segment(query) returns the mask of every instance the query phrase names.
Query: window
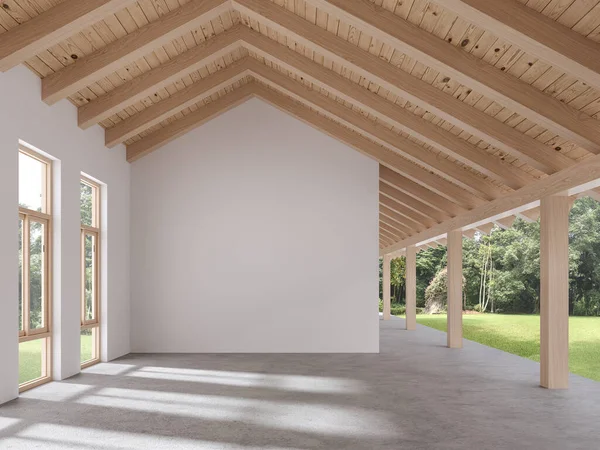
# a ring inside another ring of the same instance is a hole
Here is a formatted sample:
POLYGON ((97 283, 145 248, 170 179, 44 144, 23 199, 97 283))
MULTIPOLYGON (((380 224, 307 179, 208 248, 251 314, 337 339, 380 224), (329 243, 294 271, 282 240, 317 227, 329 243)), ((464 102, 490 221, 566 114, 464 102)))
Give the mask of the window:
POLYGON ((49 381, 51 377, 51 325, 50 321, 51 301, 50 295, 51 285, 50 254, 51 250, 50 229, 52 225, 51 194, 51 176, 52 162, 40 155, 22 147, 19 152, 19 278, 18 282, 19 324, 19 374, 20 392, 49 381))
POLYGON ((81 364, 83 368, 98 362, 100 358, 99 299, 99 264, 100 216, 99 212, 100 204, 100 186, 87 178, 83 177, 80 184, 81 233, 81 364))

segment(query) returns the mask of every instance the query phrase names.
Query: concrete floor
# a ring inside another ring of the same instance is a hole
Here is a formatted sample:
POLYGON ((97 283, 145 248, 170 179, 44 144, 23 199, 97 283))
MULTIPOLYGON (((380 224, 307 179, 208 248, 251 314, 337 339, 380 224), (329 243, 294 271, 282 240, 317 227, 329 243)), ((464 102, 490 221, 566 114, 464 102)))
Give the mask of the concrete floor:
POLYGON ((419 325, 417 332, 404 332, 401 318, 381 323, 381 355, 130 355, 112 363, 97 365, 68 380, 45 385, 0 408, 0 449, 189 449, 495 449, 541 449, 545 450, 600 449, 600 383, 572 375, 569 391, 548 391, 538 387, 539 364, 468 341, 462 350, 445 349, 445 334, 419 325))

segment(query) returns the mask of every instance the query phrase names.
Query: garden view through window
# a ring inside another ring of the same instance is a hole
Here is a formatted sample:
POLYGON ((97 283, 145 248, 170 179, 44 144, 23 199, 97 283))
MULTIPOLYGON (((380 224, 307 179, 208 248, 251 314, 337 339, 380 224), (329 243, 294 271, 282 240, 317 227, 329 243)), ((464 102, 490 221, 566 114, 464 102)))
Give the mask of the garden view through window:
POLYGON ((100 186, 84 176, 80 183, 81 234, 81 350, 80 354, 82 367, 87 367, 99 361, 100 357, 99 304, 99 258, 100 216, 99 212, 100 204, 100 186))
POLYGON ((50 343, 51 330, 50 325, 50 285, 51 281, 49 262, 50 246, 51 208, 51 161, 42 156, 23 148, 19 152, 19 192, 18 259, 19 263, 18 288, 19 356, 19 382, 21 391, 36 386, 50 379, 50 366, 51 362, 50 343))

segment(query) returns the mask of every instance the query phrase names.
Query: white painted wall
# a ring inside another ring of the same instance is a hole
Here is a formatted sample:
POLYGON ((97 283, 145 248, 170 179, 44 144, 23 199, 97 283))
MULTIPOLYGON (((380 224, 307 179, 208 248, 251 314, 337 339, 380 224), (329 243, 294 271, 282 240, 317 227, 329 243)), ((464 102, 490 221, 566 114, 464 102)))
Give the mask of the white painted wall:
POLYGON ((366 157, 255 98, 132 165, 132 352, 378 352, 378 165, 366 157))
POLYGON ((129 238, 130 226, 129 203, 130 165, 125 162, 124 147, 111 150, 105 148, 103 129, 97 127, 84 131, 77 127, 77 112, 75 107, 66 101, 50 107, 41 102, 41 81, 25 67, 18 67, 0 75, 0 247, 0 404, 18 395, 18 335, 17 272, 18 230, 17 157, 19 139, 34 146, 57 160, 54 165, 54 209, 53 350, 54 360, 53 375, 55 379, 64 379, 80 371, 80 242, 79 181, 81 171, 106 184, 103 190, 105 202, 104 208, 102 259, 103 270, 102 289, 102 359, 109 360, 128 353, 130 348, 129 334, 129 238))

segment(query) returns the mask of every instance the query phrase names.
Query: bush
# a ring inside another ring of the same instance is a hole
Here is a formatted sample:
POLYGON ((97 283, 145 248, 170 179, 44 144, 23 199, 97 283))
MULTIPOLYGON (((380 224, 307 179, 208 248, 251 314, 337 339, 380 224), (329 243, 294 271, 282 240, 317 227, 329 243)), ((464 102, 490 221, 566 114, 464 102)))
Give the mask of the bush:
POLYGON ((473 306, 473 311, 480 312, 481 312, 481 305, 479 304, 477 304, 473 306))
POLYGON ((391 314, 394 315, 404 315, 406 311, 406 310, 405 306, 397 305, 399 306, 392 306, 391 310, 391 314))

